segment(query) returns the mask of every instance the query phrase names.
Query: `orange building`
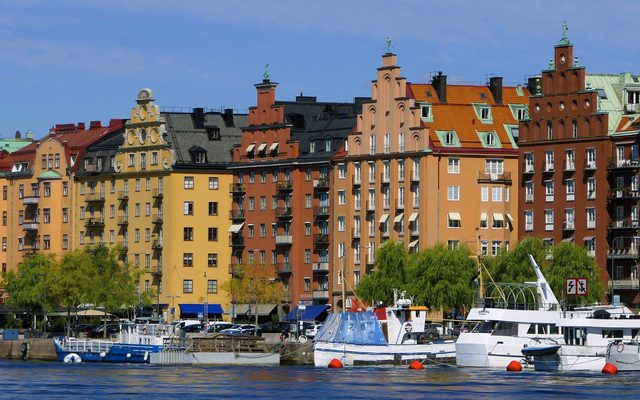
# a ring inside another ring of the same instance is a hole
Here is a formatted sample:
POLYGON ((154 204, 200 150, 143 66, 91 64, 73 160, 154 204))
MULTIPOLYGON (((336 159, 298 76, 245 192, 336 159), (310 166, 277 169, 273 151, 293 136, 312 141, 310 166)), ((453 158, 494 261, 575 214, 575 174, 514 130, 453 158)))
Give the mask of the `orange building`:
MULTIPOLYGON (((465 244, 474 252, 494 255, 517 240, 517 227, 513 217, 517 210, 517 190, 512 190, 512 184, 517 181, 517 152, 518 120, 527 116, 528 90, 522 87, 503 87, 501 78, 491 78, 489 86, 447 85, 446 76, 440 73, 428 84, 410 84, 402 77, 394 54, 386 53, 372 85, 372 100, 364 105, 362 114, 358 115, 356 130, 349 136, 346 154, 335 160, 334 179, 334 242, 338 250, 332 253, 332 266, 343 266, 347 293, 351 294, 362 274, 373 271, 375 250, 386 240, 402 240, 412 252, 441 243, 452 249, 465 244)), ((335 269, 331 275, 332 303, 338 306, 342 288, 342 274, 335 269)))

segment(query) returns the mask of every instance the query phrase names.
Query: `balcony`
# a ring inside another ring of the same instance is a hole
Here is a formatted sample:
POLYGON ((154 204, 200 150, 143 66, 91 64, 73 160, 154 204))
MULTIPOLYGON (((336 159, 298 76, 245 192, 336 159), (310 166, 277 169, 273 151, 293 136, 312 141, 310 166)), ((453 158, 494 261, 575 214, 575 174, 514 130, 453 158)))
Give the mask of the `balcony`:
POLYGON ((230 210, 230 219, 233 220, 244 220, 245 218, 245 211, 240 209, 233 209, 235 210, 230 210))
POLYGON ((129 192, 127 191, 119 191, 117 197, 118 200, 123 201, 128 201, 129 197, 129 192))
POLYGON ((320 191, 329 190, 330 186, 330 179, 327 177, 316 180, 314 180, 313 183, 314 189, 320 191))
POLYGON ((609 158, 608 163, 608 170, 616 170, 620 171, 627 170, 634 170, 640 168, 640 164, 639 160, 623 159, 613 158, 609 158))
POLYGON ((330 213, 329 210, 329 206, 318 206, 314 207, 314 216, 321 217, 329 217, 330 213))
POLYGON ((122 250, 122 252, 126 254, 126 253, 128 250, 128 240, 122 240, 117 243, 121 246, 122 250))
POLYGON ((329 235, 327 234, 315 234, 314 237, 314 244, 319 245, 328 245, 329 243, 329 235))
POLYGON ((575 230, 575 223, 572 221, 564 221, 563 224, 563 230, 566 231, 571 231, 575 230))
POLYGON ((243 247, 245 244, 244 237, 240 234, 234 234, 230 235, 229 240, 230 246, 235 247, 243 247))
POLYGON ((275 240, 276 245, 292 245, 292 240, 293 236, 291 235, 276 235, 275 240))
POLYGON ((291 180, 283 180, 285 181, 281 181, 277 182, 277 191, 280 192, 289 192, 293 190, 293 184, 291 180))
POLYGON ((39 229, 39 223, 37 222, 25 222, 22 226, 24 231, 35 231, 39 229))
POLYGON ((640 225, 638 221, 629 221, 621 220, 619 221, 611 221, 609 224, 608 230, 610 231, 617 230, 638 230, 639 226, 640 225))
POLYGON ((608 195, 609 200, 619 199, 624 200, 636 200, 640 199, 640 191, 636 190, 631 190, 628 188, 614 188, 609 191, 609 197, 608 195))
POLYGON ((103 192, 99 192, 101 193, 92 193, 87 195, 85 199, 85 200, 87 203, 92 202, 104 202, 105 200, 105 193, 103 192))
POLYGON ((153 241, 151 246, 152 250, 158 251, 163 249, 163 241, 161 240, 157 240, 157 239, 153 241))
POLYGON ((389 174, 381 173, 380 176, 380 180, 382 184, 389 184, 390 182, 390 176, 389 174))
POLYGON ((617 279, 615 280, 609 280, 608 283, 609 289, 618 290, 636 290, 640 288, 640 279, 617 279))
POLYGON ((315 300, 328 300, 329 298, 329 291, 327 290, 314 290, 312 293, 312 299, 315 300))
POLYGON ((535 172, 533 163, 529 164, 530 163, 525 162, 523 169, 523 174, 532 174, 535 172))
POLYGON ((495 173, 488 173, 480 171, 478 173, 478 180, 477 178, 478 183, 499 183, 510 184, 512 183, 511 172, 495 173))
POLYGON ((284 275, 291 274, 292 272, 292 266, 290 262, 285 262, 281 263, 278 263, 274 265, 275 270, 277 274, 284 275))
POLYGON ((275 212, 276 216, 276 218, 284 219, 288 219, 292 218, 292 208, 290 207, 278 207, 275 212))
POLYGON ((355 239, 357 239, 361 238, 361 229, 352 228, 351 231, 351 237, 355 239))
POLYGON ((575 167, 575 161, 565 161, 564 165, 564 169, 563 171, 568 173, 575 172, 576 168, 575 167))
POLYGON ((585 160, 584 169, 586 171, 595 171, 596 169, 596 161, 594 160, 585 160))
POLYGON ((525 194, 525 201, 528 202, 533 202, 534 200, 534 196, 535 195, 529 193, 525 194))
POLYGON ((156 189, 153 189, 152 193, 152 197, 157 199, 159 198, 163 198, 164 196, 164 189, 160 188, 156 189))
POLYGON ((229 274, 234 278, 239 278, 243 276, 245 267, 244 264, 235 264, 231 263, 233 264, 229 264, 229 274))
POLYGON ((128 224, 128 215, 126 215, 118 217, 117 224, 121 226, 129 225, 128 224))
POLYGON ((352 184, 355 185, 361 185, 361 178, 359 174, 356 174, 352 176, 352 184))
POLYGON ((234 183, 230 184, 230 192, 235 195, 238 195, 243 194, 246 192, 246 188, 244 184, 242 183, 234 183))
POLYGON ((312 265, 312 269, 314 273, 328 273, 329 271, 329 263, 327 262, 319 262, 317 263, 313 263, 312 265))
POLYGON ((361 209, 361 201, 356 201, 354 205, 354 207, 355 211, 360 211, 361 209))
POLYGON ((153 276, 161 276, 163 272, 162 264, 159 263, 149 268, 150 272, 153 276))
POLYGON ((104 228, 105 223, 103 218, 90 218, 86 220, 85 225, 86 228, 104 228))
POLYGON ((544 171, 542 172, 546 173, 550 173, 554 172, 554 163, 552 162, 548 162, 546 163, 545 164, 544 171))
POLYGON ((163 222, 163 214, 153 214, 152 217, 152 223, 155 224, 162 224, 163 222))
POLYGON ((39 195, 34 195, 30 196, 27 196, 23 197, 23 204, 26 205, 37 205, 39 201, 39 195))
POLYGON ((625 105, 625 109, 627 113, 640 113, 640 104, 632 104, 628 103, 626 104, 625 105))
POLYGON ((607 253, 607 259, 637 259, 639 255, 638 248, 633 246, 631 247, 621 248, 617 248, 609 249, 607 253))

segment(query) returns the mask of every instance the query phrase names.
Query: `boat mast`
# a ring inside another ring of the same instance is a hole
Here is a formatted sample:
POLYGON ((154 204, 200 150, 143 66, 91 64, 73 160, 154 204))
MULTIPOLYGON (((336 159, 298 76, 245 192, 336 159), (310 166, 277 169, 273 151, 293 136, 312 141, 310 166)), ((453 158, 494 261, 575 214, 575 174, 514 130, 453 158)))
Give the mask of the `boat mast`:
POLYGON ((342 279, 341 291, 342 303, 342 311, 346 313, 346 298, 345 294, 346 278, 345 273, 344 256, 340 258, 340 272, 342 279))

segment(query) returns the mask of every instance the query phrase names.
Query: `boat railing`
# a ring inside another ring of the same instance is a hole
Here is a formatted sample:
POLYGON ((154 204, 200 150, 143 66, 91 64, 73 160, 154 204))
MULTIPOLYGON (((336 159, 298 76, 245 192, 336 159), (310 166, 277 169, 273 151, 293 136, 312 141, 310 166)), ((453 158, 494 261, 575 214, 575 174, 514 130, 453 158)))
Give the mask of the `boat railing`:
POLYGON ((484 298, 479 298, 479 290, 475 294, 475 307, 482 308, 494 308, 524 310, 537 310, 541 309, 552 310, 559 310, 558 305, 553 303, 547 304, 543 302, 537 292, 537 285, 534 283, 492 283, 486 285, 484 293, 484 298))
POLYGON ((64 351, 71 352, 85 352, 99 353, 103 352, 108 353, 115 342, 106 340, 83 339, 67 338, 63 338, 58 340, 58 344, 64 351))

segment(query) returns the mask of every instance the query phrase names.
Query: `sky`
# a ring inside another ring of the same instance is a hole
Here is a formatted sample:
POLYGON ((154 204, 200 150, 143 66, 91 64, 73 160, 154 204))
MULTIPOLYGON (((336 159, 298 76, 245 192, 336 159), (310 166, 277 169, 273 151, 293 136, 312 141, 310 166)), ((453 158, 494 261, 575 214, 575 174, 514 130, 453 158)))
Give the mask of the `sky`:
POLYGON ((127 118, 140 88, 151 88, 160 107, 191 107, 247 109, 256 103, 255 83, 260 82, 267 62, 272 81, 278 82, 277 99, 293 101, 298 94, 317 96, 319 101, 351 101, 354 97, 371 95, 370 87, 386 49, 386 37, 390 37, 403 75, 409 82, 426 83, 436 71, 444 71, 450 83, 484 84, 490 76, 502 76, 506 85, 515 85, 546 68, 562 33, 561 25, 565 19, 569 28, 567 34, 582 65, 594 73, 640 72, 640 34, 636 20, 640 12, 640 1, 579 0, 575 1, 419 0, 133 0, 0 0, 0 137, 13 137, 16 131, 32 131, 37 139, 45 135, 56 124, 127 118))

